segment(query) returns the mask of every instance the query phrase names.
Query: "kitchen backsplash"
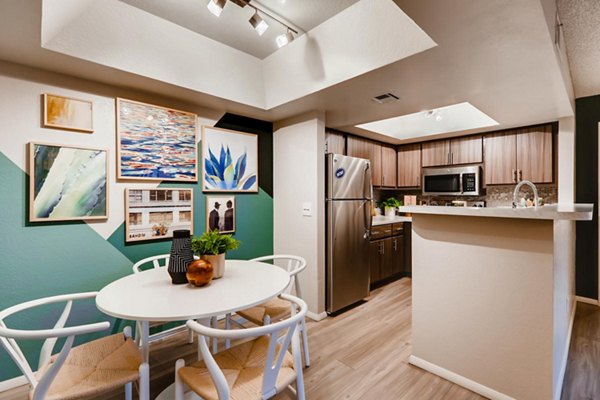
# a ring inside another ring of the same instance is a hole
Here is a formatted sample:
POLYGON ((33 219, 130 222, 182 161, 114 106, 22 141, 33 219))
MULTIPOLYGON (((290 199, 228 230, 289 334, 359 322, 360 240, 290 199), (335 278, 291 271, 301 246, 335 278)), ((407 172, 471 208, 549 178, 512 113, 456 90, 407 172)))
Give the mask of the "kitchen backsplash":
MULTIPOLYGON (((512 205, 513 197, 514 185, 503 185, 499 186, 487 186, 485 196, 423 196, 420 190, 387 190, 374 189, 374 197, 377 203, 391 197, 395 197, 400 200, 403 200, 404 195, 417 195, 417 204, 429 204, 444 205, 453 201, 451 200, 465 200, 469 202, 478 201, 486 201, 486 207, 500 207, 512 205)), ((558 195, 557 190, 557 186, 553 184, 537 184, 538 194, 539 198, 543 199, 544 204, 550 204, 557 203, 558 195)), ((520 191, 519 197, 533 198, 533 191, 527 186, 523 186, 520 191)))

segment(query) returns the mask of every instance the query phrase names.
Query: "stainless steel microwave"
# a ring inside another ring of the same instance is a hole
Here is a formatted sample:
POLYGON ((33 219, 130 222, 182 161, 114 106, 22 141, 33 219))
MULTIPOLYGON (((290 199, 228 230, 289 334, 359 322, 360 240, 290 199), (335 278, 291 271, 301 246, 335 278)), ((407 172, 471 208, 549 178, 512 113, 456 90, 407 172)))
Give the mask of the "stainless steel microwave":
POLYGON ((472 196, 476 196, 481 194, 481 166, 462 166, 458 167, 438 168, 427 168, 423 169, 423 195, 450 195, 455 196, 459 195, 472 196))

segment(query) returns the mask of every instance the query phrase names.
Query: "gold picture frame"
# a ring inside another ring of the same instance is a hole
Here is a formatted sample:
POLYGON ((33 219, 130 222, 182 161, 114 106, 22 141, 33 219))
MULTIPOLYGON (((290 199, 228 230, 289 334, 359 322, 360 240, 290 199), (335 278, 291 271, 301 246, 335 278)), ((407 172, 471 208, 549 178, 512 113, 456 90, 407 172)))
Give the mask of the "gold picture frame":
POLYGON ((43 93, 43 126, 47 128, 52 128, 89 133, 93 133, 93 102, 91 101, 47 93, 43 93))

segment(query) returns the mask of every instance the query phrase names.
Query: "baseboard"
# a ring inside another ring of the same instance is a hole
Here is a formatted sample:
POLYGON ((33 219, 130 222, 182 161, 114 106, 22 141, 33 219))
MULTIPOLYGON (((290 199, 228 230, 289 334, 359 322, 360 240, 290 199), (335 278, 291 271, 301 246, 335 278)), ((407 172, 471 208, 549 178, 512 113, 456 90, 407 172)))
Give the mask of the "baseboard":
POLYGON ((481 395, 492 400, 515 400, 514 398, 487 387, 444 368, 438 366, 413 355, 411 355, 409 359, 409 363, 425 370, 441 377, 447 380, 481 395))
POLYGON ((320 321, 326 318, 327 317, 327 313, 325 312, 321 312, 323 313, 316 314, 312 312, 308 311, 306 315, 307 315, 307 317, 316 322, 320 321))
POLYGON ((0 393, 1 393, 8 390, 28 384, 28 381, 25 376, 22 375, 20 376, 3 381, 0 381, 0 393))
POLYGON ((598 300, 596 299, 588 298, 586 297, 576 296, 576 301, 588 304, 597 305, 597 306, 600 305, 598 300))
POLYGON ((564 381, 568 359, 569 350, 576 311, 577 302, 573 302, 573 307, 572 305, 569 326, 565 348, 563 352, 563 360, 560 367, 558 378, 558 383, 554 393, 553 400, 560 400, 561 398, 564 381))

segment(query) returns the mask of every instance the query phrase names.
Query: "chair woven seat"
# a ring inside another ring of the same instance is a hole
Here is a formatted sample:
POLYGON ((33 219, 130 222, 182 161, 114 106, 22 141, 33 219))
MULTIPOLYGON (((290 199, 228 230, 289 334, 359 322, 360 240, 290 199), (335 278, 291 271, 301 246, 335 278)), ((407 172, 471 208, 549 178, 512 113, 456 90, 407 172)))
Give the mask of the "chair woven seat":
POLYGON ((273 321, 285 318, 290 315, 290 303, 278 297, 277 297, 255 307, 235 312, 240 316, 253 323, 260 326, 264 325, 264 317, 269 316, 270 320, 273 321))
MULTIPOLYGON (((138 369, 142 361, 138 347, 131 338, 125 339, 124 334, 115 334, 80 345, 71 349, 62 367, 53 381, 46 396, 47 400, 69 400, 98 395, 109 390, 121 387, 127 383, 138 379, 138 369)), ((55 355, 47 365, 37 372, 37 376, 41 377, 55 361, 57 356, 55 355)), ((31 399, 34 391, 30 391, 31 399)))
MULTIPOLYGON (((263 381, 263 377, 269 343, 269 336, 261 336, 255 340, 238 345, 215 355, 214 358, 225 376, 230 390, 230 400, 236 400, 256 399, 261 398, 261 392, 263 381)), ((218 400, 218 394, 209 372, 206 368, 204 361, 200 361, 192 365, 183 367, 178 372, 179 376, 189 387, 206 400, 218 400)), ((279 392, 296 380, 296 373, 294 367, 294 360, 290 352, 286 351, 276 383, 277 392, 279 392)), ((290 303, 286 302, 288 309, 290 303)))

